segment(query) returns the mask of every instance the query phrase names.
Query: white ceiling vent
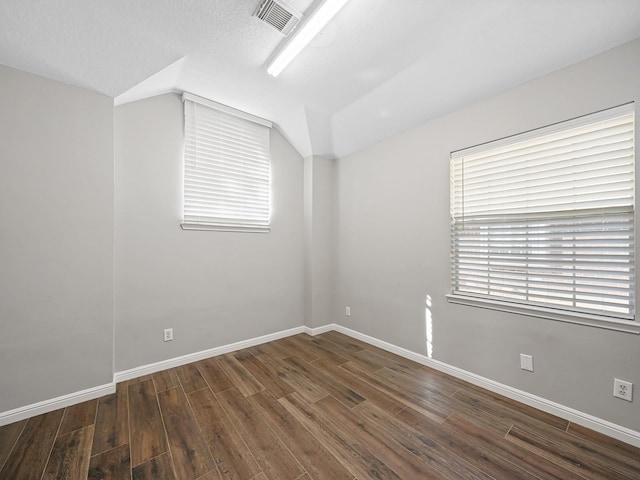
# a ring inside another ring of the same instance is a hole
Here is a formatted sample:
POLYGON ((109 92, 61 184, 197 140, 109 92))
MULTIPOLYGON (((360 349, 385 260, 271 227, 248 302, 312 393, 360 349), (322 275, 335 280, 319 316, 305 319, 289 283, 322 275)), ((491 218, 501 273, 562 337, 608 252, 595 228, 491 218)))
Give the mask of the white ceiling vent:
POLYGON ((285 36, 291 33, 302 17, 302 14, 296 11, 282 2, 273 0, 264 0, 258 7, 254 15, 255 16, 273 27, 285 36))

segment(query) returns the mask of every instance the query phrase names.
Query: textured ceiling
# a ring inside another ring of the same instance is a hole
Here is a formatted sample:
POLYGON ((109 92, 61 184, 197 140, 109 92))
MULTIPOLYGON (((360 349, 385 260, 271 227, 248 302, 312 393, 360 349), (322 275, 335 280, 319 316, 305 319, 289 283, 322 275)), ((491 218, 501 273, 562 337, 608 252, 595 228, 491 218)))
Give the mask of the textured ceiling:
MULTIPOLYGON (((318 37, 277 79, 266 74, 266 62, 284 38, 275 30, 251 16, 260 0, 1 0, 0 5, 0 63, 113 96, 117 105, 168 91, 187 91, 273 120, 303 156, 316 155, 342 156, 467 104, 525 82, 631 40, 640 37, 640 0, 351 0, 318 37)), ((290 5, 303 12, 314 6, 317 0, 288 0, 290 5)))

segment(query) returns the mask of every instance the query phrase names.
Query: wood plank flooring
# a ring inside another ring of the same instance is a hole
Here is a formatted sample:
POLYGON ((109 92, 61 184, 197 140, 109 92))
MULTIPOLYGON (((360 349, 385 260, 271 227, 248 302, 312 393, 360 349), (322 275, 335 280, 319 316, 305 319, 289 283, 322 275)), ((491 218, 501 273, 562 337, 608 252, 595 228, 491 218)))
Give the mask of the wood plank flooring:
POLYGON ((331 331, 313 338, 303 334, 201 361, 118 384, 115 394, 0 427, 0 480, 275 480, 456 479, 470 480, 567 479, 590 480, 640 479, 640 453, 639 449, 451 377, 340 334, 331 331))

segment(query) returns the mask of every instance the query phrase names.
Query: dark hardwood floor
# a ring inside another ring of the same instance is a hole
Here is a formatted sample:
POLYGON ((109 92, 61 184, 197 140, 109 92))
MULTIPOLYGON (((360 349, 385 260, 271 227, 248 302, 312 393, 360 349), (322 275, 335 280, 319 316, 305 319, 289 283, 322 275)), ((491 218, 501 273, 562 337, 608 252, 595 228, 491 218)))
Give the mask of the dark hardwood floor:
POLYGON ((636 448, 474 386, 340 334, 332 332, 313 337, 302 334, 118 384, 116 394, 0 427, 0 480, 81 479, 273 480, 432 479, 640 479, 640 449, 636 448))

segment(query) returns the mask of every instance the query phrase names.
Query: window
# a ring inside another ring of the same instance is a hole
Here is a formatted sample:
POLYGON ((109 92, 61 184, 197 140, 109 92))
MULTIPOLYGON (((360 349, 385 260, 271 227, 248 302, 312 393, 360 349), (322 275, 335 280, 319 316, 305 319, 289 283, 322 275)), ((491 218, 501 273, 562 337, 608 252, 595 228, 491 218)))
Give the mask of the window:
POLYGON ((270 122, 210 101, 185 93, 183 97, 185 118, 184 169, 184 206, 182 229, 247 231, 269 231, 270 219, 270 167, 269 146, 270 122))
POLYGON ((452 294, 448 297, 450 301, 601 326, 615 324, 635 326, 634 207, 634 108, 630 104, 451 154, 451 220, 452 294))

